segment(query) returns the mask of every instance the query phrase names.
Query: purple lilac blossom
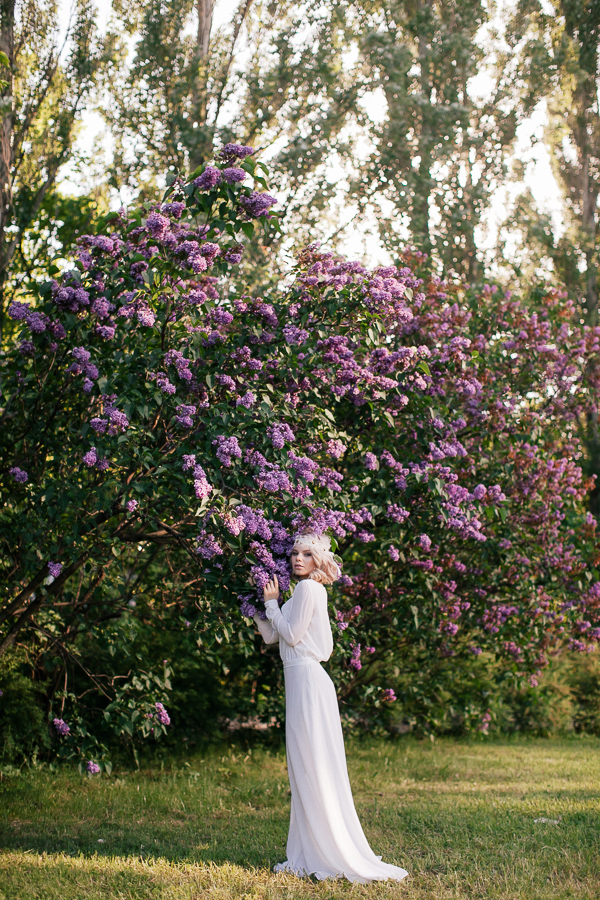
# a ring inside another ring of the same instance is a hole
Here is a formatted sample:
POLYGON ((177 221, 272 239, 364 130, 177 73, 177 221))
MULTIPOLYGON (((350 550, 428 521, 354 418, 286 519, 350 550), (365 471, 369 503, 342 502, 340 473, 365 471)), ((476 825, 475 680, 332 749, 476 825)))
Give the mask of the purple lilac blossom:
POLYGON ((181 404, 176 407, 174 421, 186 428, 191 428, 193 425, 193 416, 196 414, 197 410, 196 406, 190 405, 190 406, 181 404))
POLYGON ((205 559, 211 559, 215 556, 224 554, 222 548, 214 536, 202 531, 198 537, 198 547, 196 548, 196 552, 205 559))
POLYGON ((226 183, 231 184, 242 182, 247 178, 247 173, 242 169, 234 167, 228 167, 222 170, 222 178, 226 183))
POLYGON ((196 178, 193 183, 195 186, 201 190, 210 190, 220 184, 222 179, 222 175, 220 170, 213 166, 207 166, 201 175, 196 178))
POLYGON ((292 324, 288 324, 283 329, 283 335, 287 343, 293 345, 300 345, 306 342, 309 337, 309 332, 292 324))
POLYGON ((244 209, 248 218, 259 218, 264 215, 268 215, 269 208, 278 203, 277 199, 266 193, 259 193, 254 191, 248 196, 241 196, 239 202, 244 209))
POLYGON ((138 501, 134 499, 132 499, 126 502, 126 509, 130 512, 134 512, 138 505, 138 501))
POLYGON ((65 736, 70 733, 70 729, 69 725, 62 720, 64 719, 54 718, 53 723, 57 733, 61 736, 65 736))
POLYGON ((96 448, 92 447, 82 458, 86 466, 91 467, 95 466, 98 460, 97 452, 96 448))
POLYGON ((216 439, 212 441, 213 447, 216 443, 217 447, 216 454, 218 459, 227 467, 231 467, 233 458, 241 458, 242 454, 237 438, 233 436, 229 438, 219 434, 216 439))
POLYGON ((164 706, 161 702, 156 702, 155 705, 156 712, 156 716, 161 724, 165 725, 169 725, 171 720, 164 706))
POLYGON ((397 698, 393 689, 389 688, 383 690, 381 696, 382 700, 392 702, 396 700, 397 698))
POLYGON ((9 473, 14 479, 17 483, 25 484, 28 480, 28 473, 24 470, 18 467, 13 467, 9 471, 9 473))
POLYGON ((100 766, 92 760, 89 760, 86 767, 87 771, 92 775, 100 773, 100 766))
POLYGON ((378 467, 378 461, 376 455, 371 452, 366 452, 364 462, 366 470, 376 470, 378 467))
POLYGON ((236 407, 241 405, 249 410, 256 402, 255 394, 249 390, 242 397, 238 397, 236 401, 236 407))
POLYGON ((249 155, 253 155, 256 151, 251 147, 246 145, 242 145, 234 143, 227 143, 220 151, 219 155, 222 159, 227 160, 234 158, 242 159, 249 155))
POLYGON ((427 553, 431 548, 432 543, 430 538, 425 534, 421 534, 417 540, 418 545, 427 553))
POLYGON ((49 573, 53 578, 57 578, 60 574, 62 570, 62 564, 60 563, 49 561, 48 564, 49 573))
POLYGON ((394 546, 393 545, 388 548, 388 554, 392 561, 396 562, 399 560, 400 556, 398 549, 394 546))

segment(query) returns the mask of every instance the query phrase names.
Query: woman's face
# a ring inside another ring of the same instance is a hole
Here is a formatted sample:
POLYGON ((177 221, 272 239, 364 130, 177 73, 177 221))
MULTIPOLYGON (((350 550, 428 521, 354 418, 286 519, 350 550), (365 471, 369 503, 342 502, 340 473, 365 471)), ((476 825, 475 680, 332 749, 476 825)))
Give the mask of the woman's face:
POLYGON ((300 578, 308 577, 316 568, 316 566, 311 549, 300 547, 294 547, 291 553, 292 568, 294 575, 300 578))

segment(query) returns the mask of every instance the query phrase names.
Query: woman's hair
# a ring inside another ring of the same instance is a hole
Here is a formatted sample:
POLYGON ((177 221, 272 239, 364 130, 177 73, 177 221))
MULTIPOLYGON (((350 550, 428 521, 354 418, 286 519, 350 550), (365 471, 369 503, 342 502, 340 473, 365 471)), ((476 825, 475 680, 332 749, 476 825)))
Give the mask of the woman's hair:
POLYGON ((319 535, 314 532, 303 532, 296 535, 293 549, 311 549, 316 568, 307 577, 322 584, 332 584, 340 577, 341 571, 330 548, 330 539, 325 535, 319 535))

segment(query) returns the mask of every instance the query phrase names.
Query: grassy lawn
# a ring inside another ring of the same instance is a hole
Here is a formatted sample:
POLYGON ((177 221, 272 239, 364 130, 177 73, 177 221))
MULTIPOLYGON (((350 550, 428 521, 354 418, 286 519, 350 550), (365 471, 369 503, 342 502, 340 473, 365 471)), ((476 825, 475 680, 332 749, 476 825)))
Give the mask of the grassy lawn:
POLYGON ((164 766, 88 779, 72 771, 33 771, 2 779, 0 803, 0 900, 145 900, 153 897, 162 900, 269 900, 352 897, 457 900, 464 898, 547 900, 600 898, 600 739, 538 740, 474 743, 441 740, 431 743, 404 739, 395 744, 351 742, 348 746, 351 778, 358 810, 371 845, 385 860, 404 866, 412 876, 402 884, 351 885, 345 881, 319 883, 271 873, 272 864, 283 859, 290 808, 284 752, 221 750, 164 766))

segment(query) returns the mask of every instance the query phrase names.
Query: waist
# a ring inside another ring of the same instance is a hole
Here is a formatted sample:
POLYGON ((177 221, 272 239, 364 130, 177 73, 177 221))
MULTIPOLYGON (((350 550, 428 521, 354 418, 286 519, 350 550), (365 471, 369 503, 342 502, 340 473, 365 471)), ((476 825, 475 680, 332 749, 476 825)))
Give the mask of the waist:
POLYGON ((284 669, 297 666, 310 664, 314 664, 320 666, 320 662, 313 657, 297 657, 292 659, 283 661, 283 667, 284 669))

